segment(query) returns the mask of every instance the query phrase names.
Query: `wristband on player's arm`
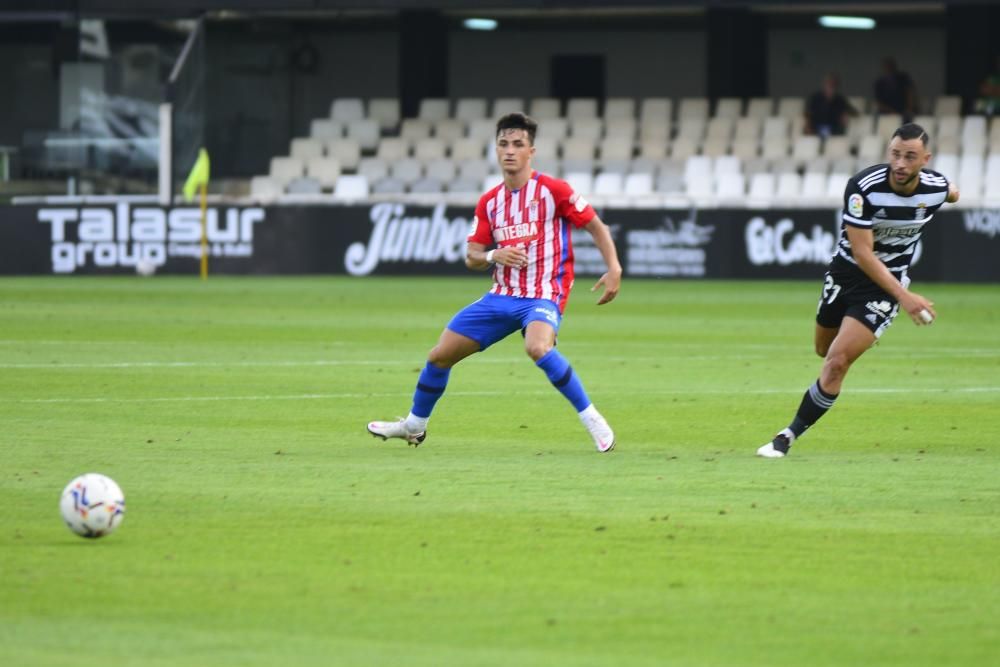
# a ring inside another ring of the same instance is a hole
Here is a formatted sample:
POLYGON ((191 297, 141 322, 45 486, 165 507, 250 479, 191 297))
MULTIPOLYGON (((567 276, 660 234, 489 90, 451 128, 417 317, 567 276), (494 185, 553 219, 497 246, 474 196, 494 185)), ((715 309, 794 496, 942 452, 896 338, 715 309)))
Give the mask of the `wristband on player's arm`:
POLYGON ((494 257, 495 249, 490 249, 486 254, 485 258, 488 263, 494 263, 494 257))

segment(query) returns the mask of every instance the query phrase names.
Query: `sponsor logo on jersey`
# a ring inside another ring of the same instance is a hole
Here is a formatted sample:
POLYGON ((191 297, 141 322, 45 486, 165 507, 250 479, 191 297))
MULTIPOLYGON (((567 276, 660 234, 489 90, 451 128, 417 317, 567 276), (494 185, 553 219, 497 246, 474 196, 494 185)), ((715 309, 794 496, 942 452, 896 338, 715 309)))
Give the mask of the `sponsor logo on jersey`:
POLYGON ((926 215, 926 205, 923 201, 917 204, 914 213, 914 219, 918 220, 922 220, 926 215))
POLYGON ((873 314, 868 314, 865 319, 870 322, 870 323, 875 324, 877 320, 876 316, 873 314))
POLYGON ((888 216, 887 211, 883 208, 881 209, 880 209, 874 213, 873 217, 878 218, 887 218, 888 216))
POLYGON ((892 304, 885 300, 876 302, 872 301, 866 303, 865 307, 870 311, 878 315, 885 317, 892 310, 892 304))
POLYGON ((533 240, 539 235, 539 228, 537 222, 529 222, 516 224, 495 228, 493 232, 493 236, 496 243, 501 247, 520 244, 533 240))
POLYGON ((542 313, 546 319, 554 324, 558 324, 558 314, 554 310, 550 308, 541 307, 537 307, 533 310, 538 313, 542 313))
POLYGON ((861 194, 854 193, 848 197, 848 211, 851 216, 859 218, 862 216, 864 208, 864 200, 861 194))
POLYGON ((569 202, 574 205, 575 209, 579 212, 583 212, 589 204, 585 198, 577 193, 574 192, 569 198, 569 202))

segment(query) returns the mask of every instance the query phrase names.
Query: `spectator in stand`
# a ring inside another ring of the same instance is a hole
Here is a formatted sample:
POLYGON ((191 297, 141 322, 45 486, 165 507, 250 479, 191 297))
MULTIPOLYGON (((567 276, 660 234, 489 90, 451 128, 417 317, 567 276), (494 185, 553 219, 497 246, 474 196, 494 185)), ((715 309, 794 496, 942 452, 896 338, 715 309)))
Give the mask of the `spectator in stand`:
POLYGON ((985 77, 978 88, 979 96, 976 102, 976 112, 988 115, 1000 115, 1000 53, 995 56, 994 68, 993 72, 985 77))
POLYGON ((829 73, 823 79, 821 89, 811 95, 807 101, 805 112, 805 133, 817 135, 823 138, 833 135, 841 135, 845 133, 850 116, 857 116, 858 112, 839 90, 839 76, 834 73, 829 73))
POLYGON ((910 122, 919 111, 917 92, 915 84, 909 74, 899 70, 895 60, 890 57, 885 57, 882 63, 882 75, 874 82, 874 94, 877 112, 881 114, 898 114, 903 116, 903 123, 910 122))

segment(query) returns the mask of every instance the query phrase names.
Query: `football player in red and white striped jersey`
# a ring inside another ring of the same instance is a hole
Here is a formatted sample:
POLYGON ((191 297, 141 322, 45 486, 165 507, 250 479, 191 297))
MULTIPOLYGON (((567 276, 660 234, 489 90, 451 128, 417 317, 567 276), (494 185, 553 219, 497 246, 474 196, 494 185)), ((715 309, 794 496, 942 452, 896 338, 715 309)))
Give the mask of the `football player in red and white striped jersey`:
POLYGON ((493 267, 493 285, 487 294, 455 315, 432 350, 418 381, 409 417, 393 422, 369 422, 368 431, 381 438, 399 437, 416 446, 424 441, 429 414, 445 389, 452 366, 520 329, 523 333, 526 352, 560 392, 573 404, 599 452, 608 452, 616 445, 614 434, 604 417, 596 410, 567 360, 555 348, 556 336, 574 279, 571 231, 574 227, 589 231, 608 268, 590 291, 603 287, 598 306, 612 301, 618 295, 622 272, 612 234, 585 199, 573 191, 567 182, 536 172, 531 166, 537 122, 521 113, 510 113, 497 121, 496 153, 504 181, 482 196, 477 206, 474 225, 468 240, 466 264, 470 269, 483 270, 493 267))

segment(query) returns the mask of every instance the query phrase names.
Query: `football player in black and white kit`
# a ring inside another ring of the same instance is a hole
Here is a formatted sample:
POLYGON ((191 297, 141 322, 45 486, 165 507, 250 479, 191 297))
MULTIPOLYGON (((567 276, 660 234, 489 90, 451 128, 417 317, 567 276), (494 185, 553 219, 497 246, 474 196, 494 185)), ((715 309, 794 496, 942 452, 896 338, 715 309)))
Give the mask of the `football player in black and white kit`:
POLYGON ((783 458, 797 439, 832 407, 841 390, 843 380, 852 364, 875 343, 902 307, 916 325, 930 324, 936 315, 930 300, 908 289, 907 271, 924 226, 942 204, 958 202, 959 191, 945 176, 926 168, 930 155, 927 149, 928 135, 919 125, 908 123, 895 130, 888 147, 888 162, 864 169, 849 180, 845 190, 840 240, 825 277, 816 317, 815 350, 824 360, 819 379, 807 390, 791 424, 756 451, 760 457, 783 458))

